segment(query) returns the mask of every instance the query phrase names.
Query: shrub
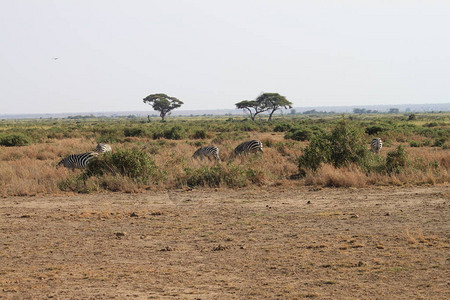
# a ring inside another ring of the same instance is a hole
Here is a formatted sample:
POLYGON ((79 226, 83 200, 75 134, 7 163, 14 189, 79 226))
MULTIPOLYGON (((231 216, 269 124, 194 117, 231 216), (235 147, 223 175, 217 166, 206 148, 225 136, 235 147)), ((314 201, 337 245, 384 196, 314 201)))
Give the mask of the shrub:
POLYGON ((365 134, 371 135, 375 135, 379 133, 380 132, 384 131, 384 129, 382 127, 378 126, 369 126, 371 127, 366 127, 365 132, 367 133, 365 134))
POLYGON ((186 132, 184 128, 184 127, 176 125, 177 126, 173 126, 171 129, 167 130, 164 131, 164 138, 168 139, 179 140, 180 140, 186 137, 186 132))
POLYGON ((431 140, 430 139, 426 139, 422 142, 422 146, 430 146, 431 144, 431 140))
POLYGON ((416 120, 417 118, 415 114, 410 114, 408 117, 408 121, 416 120))
POLYGON ((360 165, 361 168, 367 173, 379 173, 381 174, 386 172, 386 160, 383 156, 375 154, 371 152, 369 152, 362 161, 360 165))
POLYGON ((436 139, 433 144, 433 147, 443 147, 445 144, 447 140, 447 138, 438 138, 440 139, 436 139))
POLYGON ((86 177, 95 176, 102 176, 108 174, 114 175, 119 174, 123 176, 130 177, 136 181, 143 182, 156 175, 157 173, 157 168, 154 162, 148 154, 137 149, 127 150, 117 151, 113 153, 106 153, 90 162, 87 167, 84 174, 86 177))
POLYGON ((410 143, 410 147, 420 147, 420 144, 416 141, 411 141, 410 143))
POLYGON ((309 146, 305 148, 304 153, 298 160, 298 166, 301 174, 305 172, 304 168, 315 170, 319 168, 322 163, 331 163, 335 167, 347 166, 352 163, 361 166, 363 166, 368 154, 368 150, 362 138, 362 132, 357 128, 349 125, 344 119, 334 128, 331 134, 321 133, 313 136, 309 146))
POLYGON ((154 138, 152 139, 158 139, 163 138, 175 140, 180 140, 186 138, 186 131, 184 127, 177 125, 165 130, 160 129, 156 129, 153 133, 152 137, 154 138))
POLYGON ((11 135, 6 135, 2 137, 0 137, 0 145, 9 147, 16 146, 23 146, 30 145, 30 141, 29 140, 26 136, 19 134, 9 134, 11 135))
POLYGON ((399 145, 396 150, 388 152, 386 160, 386 170, 389 174, 394 173, 400 173, 401 170, 406 166, 408 157, 407 153, 401 145, 399 145))
POLYGON ((362 137, 362 133, 357 127, 353 127, 344 120, 336 126, 332 132, 330 137, 331 149, 331 160, 332 164, 336 167, 346 166, 353 163, 360 165, 363 160, 368 153, 367 147, 362 137))
POLYGON ((203 139, 207 138, 207 134, 205 130, 196 130, 193 135, 192 137, 195 139, 203 139))
POLYGON ((274 132, 284 132, 289 131, 292 127, 292 125, 291 124, 283 123, 281 124, 279 124, 274 127, 274 132))
POLYGON ((159 130, 155 131, 154 130, 152 137, 152 138, 156 140, 156 139, 160 139, 164 137, 164 132, 159 130))
POLYGON ((298 158, 298 166, 301 173, 304 173, 304 169, 311 169, 315 171, 320 167, 322 163, 330 161, 330 149, 331 147, 327 138, 326 135, 315 135, 311 140, 309 146, 304 149, 304 154, 298 158))
POLYGON ((141 128, 125 128, 124 131, 124 136, 127 137, 145 137, 147 134, 146 130, 141 128))
POLYGON ((430 122, 425 124, 422 126, 430 128, 435 127, 439 125, 437 122, 430 122))
POLYGON ((310 139, 312 134, 313 133, 309 130, 305 129, 291 129, 290 131, 285 134, 284 138, 286 139, 290 139, 298 141, 306 141, 310 139))

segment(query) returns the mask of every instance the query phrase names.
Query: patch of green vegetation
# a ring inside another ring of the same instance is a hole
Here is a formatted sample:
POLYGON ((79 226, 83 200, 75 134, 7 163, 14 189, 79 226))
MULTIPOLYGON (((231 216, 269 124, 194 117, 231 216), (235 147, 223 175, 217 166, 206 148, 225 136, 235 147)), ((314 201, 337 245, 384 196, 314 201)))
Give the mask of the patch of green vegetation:
POLYGON ((8 135, 0 136, 0 145, 9 147, 18 146, 25 146, 30 144, 30 141, 28 137, 22 134, 6 134, 8 135))

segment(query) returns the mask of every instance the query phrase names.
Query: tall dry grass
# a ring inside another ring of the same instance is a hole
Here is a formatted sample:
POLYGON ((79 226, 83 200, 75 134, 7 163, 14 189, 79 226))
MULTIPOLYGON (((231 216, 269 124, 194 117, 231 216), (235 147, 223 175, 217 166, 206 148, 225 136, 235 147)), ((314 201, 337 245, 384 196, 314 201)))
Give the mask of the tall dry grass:
POLYGON ((91 151, 95 148, 94 142, 89 140, 81 139, 68 139, 64 140, 58 140, 51 143, 37 144, 21 147, 0 147, 0 195, 4 197, 9 196, 23 196, 34 195, 44 193, 58 193, 59 191, 57 184, 60 180, 80 171, 71 172, 64 168, 56 168, 56 164, 64 157, 70 154, 91 151))
POLYGON ((445 150, 428 147, 429 148, 408 148, 408 151, 410 159, 406 167, 399 174, 377 173, 373 172, 369 173, 365 172, 355 165, 347 167, 336 168, 329 164, 324 164, 316 172, 312 171, 307 171, 303 182, 307 185, 316 185, 334 187, 362 187, 370 185, 394 185, 413 184, 417 185, 424 184, 437 184, 448 183, 450 178, 450 152, 445 150))
MULTIPOLYGON (((64 168, 56 168, 56 164, 64 157, 72 153, 79 153, 95 150, 96 142, 90 139, 72 138, 73 139, 51 140, 51 142, 21 147, 0 147, 0 195, 4 197, 56 193, 61 193, 58 185, 63 180, 74 180, 82 171, 69 171, 64 168)), ((124 142, 112 144, 114 150, 137 148, 148 153, 161 171, 161 180, 142 183, 120 175, 107 175, 102 178, 93 177, 82 183, 85 187, 87 192, 100 191, 105 189, 113 191, 136 192, 148 189, 152 190, 176 188, 184 184, 189 173, 198 171, 205 167, 213 168, 217 162, 205 160, 195 160, 191 156, 198 147, 212 144, 213 138, 205 140, 154 140, 143 138, 127 138, 124 142)), ((357 167, 335 168, 329 165, 324 165, 316 172, 308 171, 305 177, 294 182, 298 184, 343 187, 361 187, 369 185, 430 184, 446 183, 449 181, 450 159, 450 151, 431 147, 408 148, 410 163, 400 174, 366 173, 357 167)), ((218 143, 221 153, 220 172, 231 175, 236 170, 244 172, 243 185, 280 185, 291 186, 293 181, 289 178, 298 173, 297 158, 306 144, 283 140, 283 134, 263 133, 254 133, 251 138, 263 140, 264 146, 264 155, 233 157, 233 149, 243 140, 223 140, 218 143)), ((226 187, 227 183, 223 180, 218 185, 226 187)), ((390 149, 383 148, 383 157, 390 149)), ((394 144, 390 148, 395 149, 394 144)))

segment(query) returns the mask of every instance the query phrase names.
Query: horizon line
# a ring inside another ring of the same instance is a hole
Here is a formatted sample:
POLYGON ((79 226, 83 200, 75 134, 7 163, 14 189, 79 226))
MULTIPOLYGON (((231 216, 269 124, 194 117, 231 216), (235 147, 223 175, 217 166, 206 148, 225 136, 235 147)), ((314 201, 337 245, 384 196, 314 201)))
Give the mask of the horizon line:
MULTIPOLYGON (((379 104, 357 105, 327 105, 305 106, 297 106, 290 108, 292 109, 301 108, 305 109, 312 108, 318 108, 323 107, 330 108, 337 107, 335 108, 356 107, 365 107, 388 106, 413 106, 428 105, 432 106, 437 105, 450 105, 450 101, 446 103, 434 103, 396 104, 379 104)), ((46 113, 42 112, 38 113, 10 113, 0 114, 0 116, 19 115, 45 115, 68 114, 83 114, 106 113, 113 113, 140 112, 158 112, 153 110, 152 111, 146 110, 117 110, 115 111, 89 111, 67 112, 52 112, 46 113)), ((216 109, 184 109, 177 110, 178 112, 183 111, 183 112, 196 111, 241 111, 241 109, 233 108, 220 108, 216 109)), ((289 110, 288 108, 284 110, 289 110)))

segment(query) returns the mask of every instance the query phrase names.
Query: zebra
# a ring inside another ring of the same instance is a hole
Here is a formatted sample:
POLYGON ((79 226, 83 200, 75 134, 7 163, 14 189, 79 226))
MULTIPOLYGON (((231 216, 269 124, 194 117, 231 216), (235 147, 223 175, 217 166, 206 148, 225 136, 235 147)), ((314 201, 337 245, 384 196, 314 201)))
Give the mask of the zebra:
POLYGON ((102 143, 98 143, 96 148, 95 152, 100 153, 104 153, 112 151, 112 147, 108 144, 102 143))
POLYGON ((219 151, 218 147, 214 145, 209 145, 211 146, 202 147, 195 151, 193 155, 193 158, 202 158, 206 157, 209 159, 214 159, 220 162, 219 151))
POLYGON ((255 153, 259 152, 263 153, 263 148, 262 143, 258 140, 250 140, 252 141, 247 141, 242 143, 235 148, 234 153, 236 155, 246 154, 251 153, 255 153))
POLYGON ((379 154, 381 152, 382 144, 382 140, 379 138, 374 138, 370 144, 371 151, 377 154, 379 154))
POLYGON ((61 166, 62 165, 67 168, 70 169, 81 168, 85 168, 91 159, 99 155, 98 154, 97 152, 88 152, 86 153, 76 154, 72 154, 66 157, 60 161, 57 165, 57 167, 61 166))

